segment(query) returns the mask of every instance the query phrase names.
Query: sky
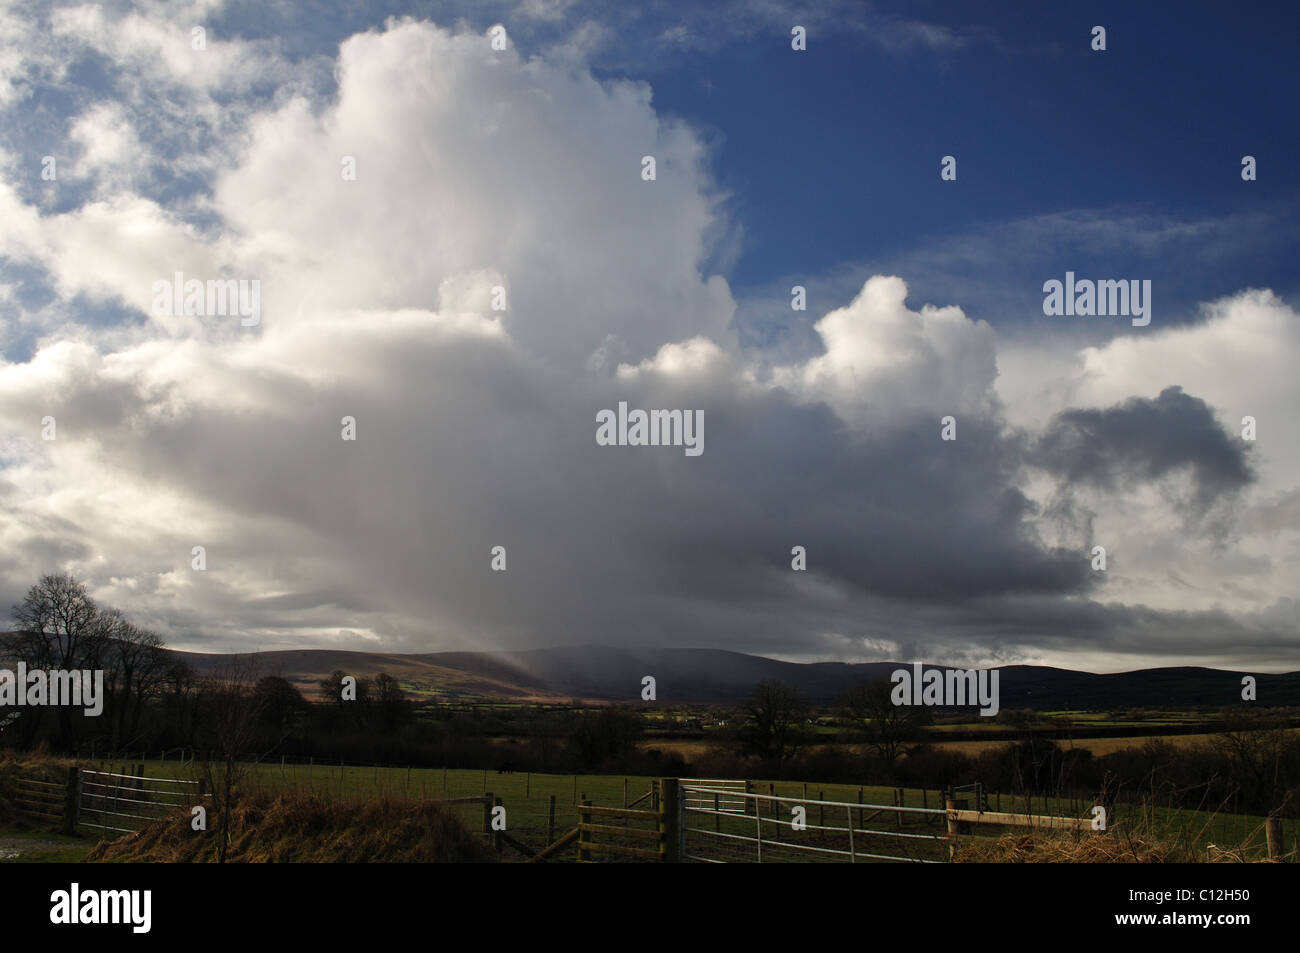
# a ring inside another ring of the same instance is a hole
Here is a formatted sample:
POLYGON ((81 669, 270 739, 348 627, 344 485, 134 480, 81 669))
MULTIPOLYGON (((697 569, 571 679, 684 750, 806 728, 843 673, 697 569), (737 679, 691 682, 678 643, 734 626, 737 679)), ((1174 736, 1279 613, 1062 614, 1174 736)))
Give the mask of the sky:
POLYGON ((1052 665, 1100 672, 1183 664, 1266 672, 1300 670, 1299 214, 1294 48, 1300 13, 1175 4, 990 5, 744 2, 619 4, 558 0, 437 4, 237 2, 46 4, 0 1, 0 605, 13 604, 42 573, 72 572, 101 600, 185 650, 328 648, 421 652, 591 644, 725 648, 789 659, 1052 665), (602 445, 597 415, 620 406, 701 414, 703 447, 602 445), (1136 281, 1149 316, 1046 314, 1046 282, 1136 281), (187 314, 156 286, 184 280, 257 282, 256 306, 187 314))

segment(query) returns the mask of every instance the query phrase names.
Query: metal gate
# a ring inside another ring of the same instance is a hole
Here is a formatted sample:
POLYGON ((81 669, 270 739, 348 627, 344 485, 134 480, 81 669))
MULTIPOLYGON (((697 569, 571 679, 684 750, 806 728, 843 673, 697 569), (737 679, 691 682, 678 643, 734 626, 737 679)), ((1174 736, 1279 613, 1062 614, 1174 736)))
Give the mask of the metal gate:
POLYGON ((134 775, 82 769, 79 773, 77 825, 128 834, 143 824, 205 802, 208 798, 197 781, 145 778, 142 773, 134 775))
POLYGON ((721 788, 715 781, 681 781, 683 859, 698 862, 883 862, 944 863, 948 857, 947 813, 945 809, 876 805, 750 793, 736 789, 737 781, 721 788))

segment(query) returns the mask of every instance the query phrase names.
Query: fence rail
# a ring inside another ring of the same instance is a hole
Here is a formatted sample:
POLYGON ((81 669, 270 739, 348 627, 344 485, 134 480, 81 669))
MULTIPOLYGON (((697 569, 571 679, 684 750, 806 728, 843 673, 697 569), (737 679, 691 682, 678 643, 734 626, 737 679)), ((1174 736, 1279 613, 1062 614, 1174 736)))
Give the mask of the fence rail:
POLYGON ((678 779, 659 779, 652 800, 656 802, 652 810, 596 806, 584 797, 579 806, 579 823, 577 829, 578 862, 585 862, 601 855, 611 856, 615 859, 663 862, 680 861, 683 839, 681 820, 682 791, 678 779))
POLYGON ((713 810, 728 813, 746 813, 746 803, 744 799, 734 795, 742 795, 748 791, 748 782, 741 780, 719 779, 695 779, 691 785, 683 788, 684 802, 685 807, 702 809, 712 807, 713 810), (701 793, 704 787, 717 789, 711 796, 701 793))
MULTIPOLYGON (((748 789, 749 782, 683 781, 681 785, 681 812, 684 841, 682 859, 697 862, 756 861, 761 863, 830 860, 869 862, 941 863, 952 861, 960 836, 973 832, 971 825, 1066 830, 1080 832, 1092 831, 1092 819, 1025 813, 1006 813, 967 808, 965 799, 948 798, 944 807, 905 806, 901 793, 891 805, 863 803, 738 790, 737 783, 748 789), (742 810, 721 808, 722 798, 742 803, 742 810), (930 832, 922 829, 927 825, 938 827, 930 832)), ((978 806, 988 805, 981 785, 960 794, 969 794, 978 806)))
POLYGON ((135 821, 154 821, 185 807, 197 804, 209 796, 200 781, 151 778, 145 778, 142 767, 136 775, 86 769, 70 769, 76 776, 76 810, 73 825, 130 834, 136 826, 120 826, 135 821))

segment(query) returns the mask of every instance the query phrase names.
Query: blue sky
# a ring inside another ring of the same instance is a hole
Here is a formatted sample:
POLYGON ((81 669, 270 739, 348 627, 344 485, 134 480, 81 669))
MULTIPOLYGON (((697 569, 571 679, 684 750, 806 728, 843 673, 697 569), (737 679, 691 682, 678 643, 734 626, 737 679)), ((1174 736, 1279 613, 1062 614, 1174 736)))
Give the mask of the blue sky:
MULTIPOLYGON (((1186 321, 1190 304, 1253 285, 1295 295, 1300 155, 1293 118, 1300 91, 1289 59, 1300 11, 1278 8, 1267 17, 1198 11, 1194 5, 1117 4, 980 6, 976 22, 970 4, 907 5, 908 14, 968 31, 973 37, 954 49, 880 50, 855 30, 811 32, 809 53, 785 56, 789 38, 778 33, 667 59, 647 71, 659 108, 717 129, 722 139, 714 158, 720 184, 732 193, 745 229, 744 249, 729 277, 741 297, 770 283, 772 275, 823 274, 828 263, 885 262, 906 254, 925 259, 929 245, 1017 221, 1088 209, 1111 219, 1129 218, 1153 232, 1179 224, 1206 228, 1199 249, 1215 266, 1191 265, 1158 241, 1141 255, 1124 240, 1077 247, 1066 225, 1051 231, 1059 251, 1002 263, 1007 290, 1034 299, 1044 277, 1062 273, 1142 275, 1158 283, 1164 319, 1186 321), (1254 183, 1240 180, 1240 159, 1255 154, 1262 174, 1254 183), (937 171, 943 154, 957 157, 958 181, 941 182, 937 171), (1107 51, 1090 50, 1091 27, 1107 26, 1107 51)), ((963 300, 963 306, 995 322, 1035 316, 998 314, 995 303, 963 300)), ((925 298, 930 288, 914 282, 912 293, 925 298)))

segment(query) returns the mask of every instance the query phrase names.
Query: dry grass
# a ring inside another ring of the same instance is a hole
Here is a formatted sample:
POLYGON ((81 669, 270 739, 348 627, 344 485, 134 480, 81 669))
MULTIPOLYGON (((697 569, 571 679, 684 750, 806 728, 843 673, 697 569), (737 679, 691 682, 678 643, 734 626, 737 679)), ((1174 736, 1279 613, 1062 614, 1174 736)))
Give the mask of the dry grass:
POLYGON ((960 863, 1174 863, 1203 861, 1203 857, 1194 856, 1185 848, 1142 836, 1082 835, 1059 831, 1042 831, 1031 833, 1007 834, 1000 837, 967 841, 960 846, 953 860, 960 863))
MULTIPOLYGON (((231 818, 228 862, 495 862, 496 854, 449 811, 431 802, 393 795, 346 801, 321 798, 306 792, 285 792, 274 796, 262 793, 244 795, 237 803, 231 818)), ((102 842, 87 856, 87 860, 122 862, 215 862, 218 831, 192 831, 188 812, 147 825, 135 833, 110 842, 102 842)), ((210 828, 216 828, 214 816, 209 815, 210 828)))
MULTIPOLYGON (((1159 835, 1146 830, 1125 834, 1119 831, 1098 834, 1048 830, 1029 833, 1010 833, 994 838, 971 838, 960 842, 953 861, 961 863, 1236 863, 1268 862, 1251 843, 1234 849, 1223 849, 1212 846, 1206 853, 1196 849, 1181 838, 1159 835)), ((1282 860, 1295 860, 1294 854, 1282 860)))

